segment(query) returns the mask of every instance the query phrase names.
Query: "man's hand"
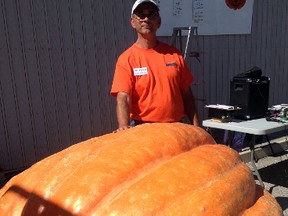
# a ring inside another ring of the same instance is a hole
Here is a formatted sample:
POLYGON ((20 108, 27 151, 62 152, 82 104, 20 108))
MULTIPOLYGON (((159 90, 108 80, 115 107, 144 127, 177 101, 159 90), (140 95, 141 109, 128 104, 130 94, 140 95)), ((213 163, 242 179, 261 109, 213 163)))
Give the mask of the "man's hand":
POLYGON ((130 128, 132 128, 132 126, 125 126, 121 127, 113 131, 113 133, 116 133, 121 131, 126 130, 130 128))

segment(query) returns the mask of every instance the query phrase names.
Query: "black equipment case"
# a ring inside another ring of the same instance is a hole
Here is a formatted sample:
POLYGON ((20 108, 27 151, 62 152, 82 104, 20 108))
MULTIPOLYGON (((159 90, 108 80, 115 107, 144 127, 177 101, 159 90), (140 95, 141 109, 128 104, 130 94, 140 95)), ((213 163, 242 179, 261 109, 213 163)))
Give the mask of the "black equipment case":
POLYGON ((230 105, 237 106, 242 108, 233 113, 233 117, 237 119, 244 119, 246 120, 258 118, 265 117, 268 109, 269 92, 269 88, 270 78, 261 75, 261 69, 255 67, 248 71, 248 72, 236 75, 230 83, 230 105))

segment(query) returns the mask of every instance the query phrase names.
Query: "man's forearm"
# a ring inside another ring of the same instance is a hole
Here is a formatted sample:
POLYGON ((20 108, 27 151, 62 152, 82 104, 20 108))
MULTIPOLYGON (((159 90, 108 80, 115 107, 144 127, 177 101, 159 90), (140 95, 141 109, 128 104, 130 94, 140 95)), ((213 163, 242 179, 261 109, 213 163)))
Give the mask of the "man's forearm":
POLYGON ((192 92, 189 87, 189 89, 183 91, 182 94, 183 101, 184 105, 184 108, 187 116, 192 124, 196 126, 199 126, 199 120, 198 113, 196 107, 195 100, 194 96, 192 92))
POLYGON ((119 128, 124 127, 128 127, 130 124, 130 106, 129 95, 126 93, 119 92, 117 96, 116 112, 117 114, 118 126, 119 128))

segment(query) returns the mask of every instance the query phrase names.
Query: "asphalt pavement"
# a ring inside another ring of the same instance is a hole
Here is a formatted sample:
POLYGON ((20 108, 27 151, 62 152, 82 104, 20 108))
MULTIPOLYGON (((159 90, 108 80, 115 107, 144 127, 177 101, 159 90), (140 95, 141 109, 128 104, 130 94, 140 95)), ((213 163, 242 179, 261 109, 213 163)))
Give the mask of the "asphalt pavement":
MULTIPOLYGON (((285 216, 288 216, 288 141, 286 136, 271 141, 272 151, 268 143, 263 143, 257 146, 256 144, 255 156, 257 161, 256 165, 265 187, 276 199, 282 208, 285 216)), ((250 150, 248 149, 241 152, 240 154, 242 158, 251 169, 252 171, 253 169, 250 162, 250 150)), ((257 184, 260 184, 257 178, 255 174, 255 179, 257 184)))

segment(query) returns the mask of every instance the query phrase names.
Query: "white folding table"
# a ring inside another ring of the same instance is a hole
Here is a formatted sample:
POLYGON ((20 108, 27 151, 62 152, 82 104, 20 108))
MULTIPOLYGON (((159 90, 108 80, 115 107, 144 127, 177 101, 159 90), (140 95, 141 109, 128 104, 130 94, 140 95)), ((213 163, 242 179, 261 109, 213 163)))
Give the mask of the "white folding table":
POLYGON ((254 155, 255 141, 255 136, 258 135, 264 135, 266 136, 270 134, 288 129, 288 123, 276 122, 272 121, 268 121, 264 118, 259 118, 261 119, 245 120, 244 121, 238 120, 234 120, 230 122, 225 122, 225 123, 213 121, 211 119, 205 120, 202 123, 203 126, 207 128, 213 128, 226 130, 230 131, 239 132, 250 134, 252 135, 252 140, 250 144, 251 155, 250 160, 252 165, 260 184, 264 187, 264 185, 255 163, 254 155))

